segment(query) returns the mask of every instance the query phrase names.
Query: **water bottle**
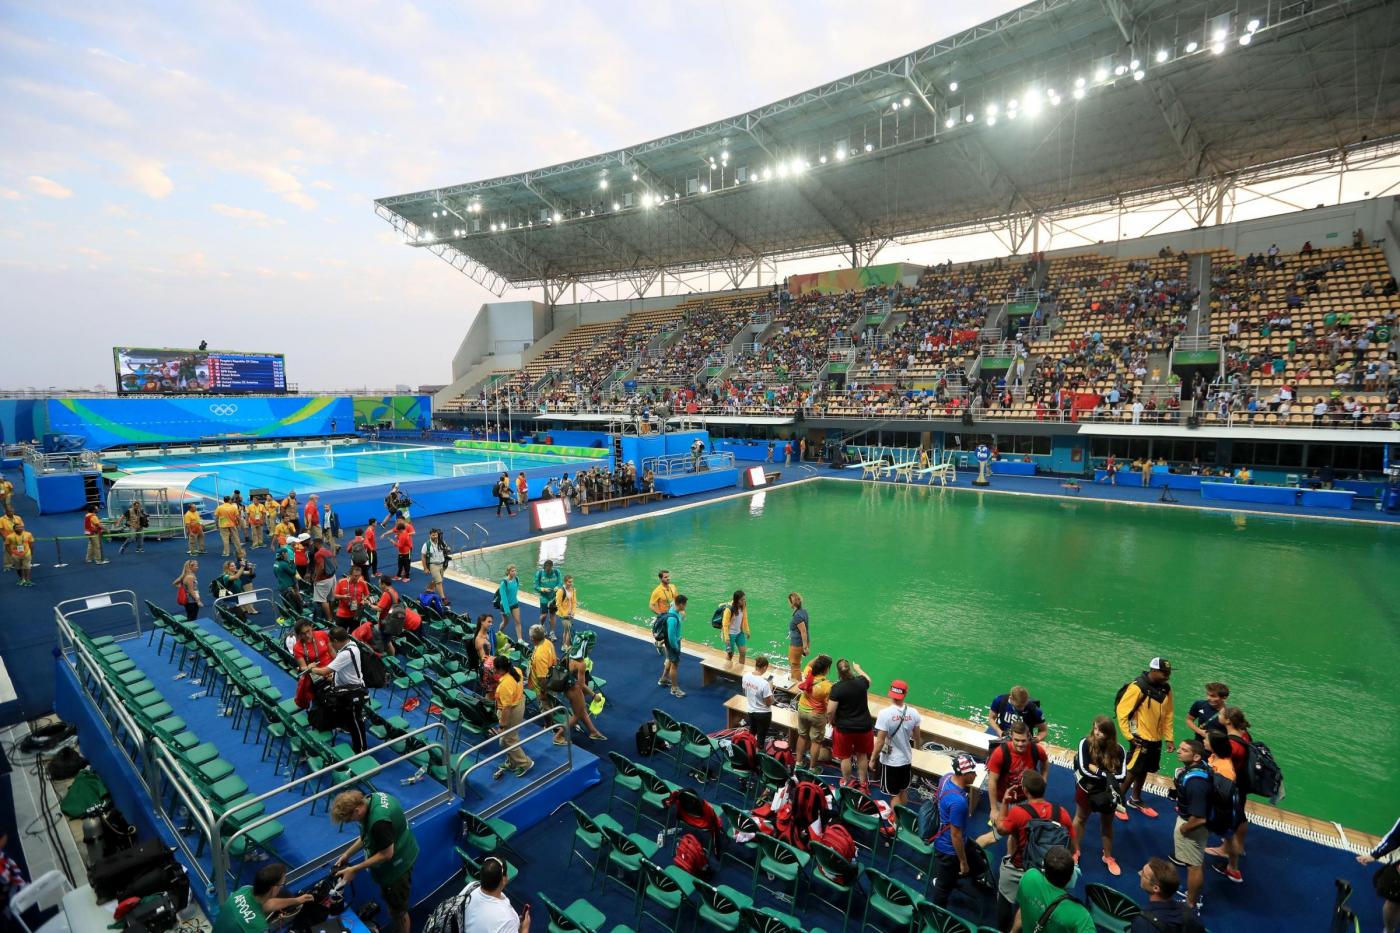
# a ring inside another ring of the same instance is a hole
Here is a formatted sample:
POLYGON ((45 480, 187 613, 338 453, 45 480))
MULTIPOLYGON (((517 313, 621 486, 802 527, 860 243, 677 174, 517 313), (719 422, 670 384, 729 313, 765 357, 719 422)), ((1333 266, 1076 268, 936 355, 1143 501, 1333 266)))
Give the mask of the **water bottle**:
POLYGON ((665 839, 665 835, 664 831, 659 831, 656 837, 656 845, 659 847, 663 845, 665 839))

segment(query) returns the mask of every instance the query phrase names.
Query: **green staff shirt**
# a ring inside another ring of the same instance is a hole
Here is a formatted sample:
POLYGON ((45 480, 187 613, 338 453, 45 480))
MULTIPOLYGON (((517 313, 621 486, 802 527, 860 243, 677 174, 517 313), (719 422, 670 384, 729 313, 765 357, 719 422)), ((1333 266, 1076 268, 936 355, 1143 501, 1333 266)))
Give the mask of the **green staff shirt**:
POLYGON ((212 933, 260 933, 269 929, 268 920, 253 893, 253 887, 249 885, 235 891, 223 905, 213 926, 212 933))
MULTIPOLYGON (((1018 898, 1023 931, 1033 931, 1049 904, 1066 892, 1051 884, 1040 869, 1030 869, 1023 875, 1019 885, 1018 898)), ((1066 899, 1056 907, 1044 929, 1044 933, 1096 933, 1096 928, 1086 908, 1080 903, 1066 899)))

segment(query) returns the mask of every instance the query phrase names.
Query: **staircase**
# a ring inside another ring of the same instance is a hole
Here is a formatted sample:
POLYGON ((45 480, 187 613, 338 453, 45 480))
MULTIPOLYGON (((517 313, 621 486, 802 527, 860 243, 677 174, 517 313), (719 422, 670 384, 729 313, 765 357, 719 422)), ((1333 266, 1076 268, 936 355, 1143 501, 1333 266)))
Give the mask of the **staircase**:
POLYGON ((1144 382, 1151 384, 1162 384, 1167 382, 1171 372, 1171 352, 1155 352, 1148 355, 1146 363, 1147 375, 1144 382))
POLYGON ((1192 258, 1189 274, 1192 285, 1199 293, 1199 297, 1189 313, 1185 333, 1199 336, 1205 332, 1207 322, 1203 320, 1203 308, 1208 306, 1212 265, 1211 255, 1207 252, 1202 252, 1192 258))
POLYGON ((612 440, 613 463, 615 469, 619 468, 624 464, 623 451, 620 433, 614 433, 612 440))

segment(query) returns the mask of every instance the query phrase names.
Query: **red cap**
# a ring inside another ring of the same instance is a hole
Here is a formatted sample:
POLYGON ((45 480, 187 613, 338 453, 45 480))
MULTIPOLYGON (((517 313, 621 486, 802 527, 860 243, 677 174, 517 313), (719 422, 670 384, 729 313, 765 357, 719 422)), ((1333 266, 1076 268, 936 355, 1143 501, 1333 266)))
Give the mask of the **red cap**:
POLYGON ((906 696, 908 691, 908 686, 906 682, 902 680, 895 680, 891 683, 888 694, 891 698, 903 700, 906 696))

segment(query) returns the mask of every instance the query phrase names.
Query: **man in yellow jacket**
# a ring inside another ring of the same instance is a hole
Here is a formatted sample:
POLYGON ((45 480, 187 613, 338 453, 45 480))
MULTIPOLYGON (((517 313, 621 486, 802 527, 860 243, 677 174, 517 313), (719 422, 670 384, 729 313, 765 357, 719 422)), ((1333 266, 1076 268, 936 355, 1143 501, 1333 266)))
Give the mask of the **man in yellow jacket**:
POLYGON ((1148 669, 1124 687, 1117 699, 1115 715, 1121 735, 1129 746, 1123 790, 1123 807, 1137 810, 1149 817, 1157 817, 1156 811, 1145 804, 1141 795, 1146 776, 1159 771, 1163 741, 1171 748, 1174 744, 1174 707, 1170 684, 1171 664, 1165 657, 1151 659, 1148 669))

